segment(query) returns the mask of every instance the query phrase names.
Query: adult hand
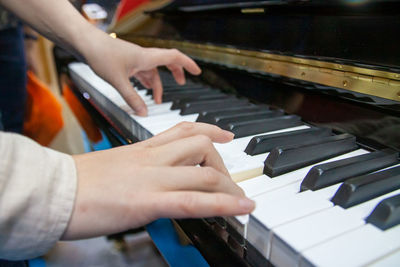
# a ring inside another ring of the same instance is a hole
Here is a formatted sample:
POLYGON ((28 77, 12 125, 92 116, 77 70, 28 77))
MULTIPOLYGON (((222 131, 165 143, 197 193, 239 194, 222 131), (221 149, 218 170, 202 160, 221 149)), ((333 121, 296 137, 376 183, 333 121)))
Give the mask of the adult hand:
POLYGON ((141 226, 161 217, 174 218, 228 216, 246 214, 254 210, 254 202, 246 198, 243 192, 232 180, 212 142, 226 143, 232 140, 233 134, 215 126, 201 123, 182 123, 148 140, 135 144, 97 152, 74 156, 77 168, 78 178, 78 191, 73 213, 63 239, 76 239, 114 233, 141 226))
POLYGON ((116 88, 123 97, 129 106, 139 115, 143 116, 147 115, 147 108, 144 102, 138 94, 134 90, 129 80, 131 76, 136 77, 145 87, 153 89, 154 99, 156 103, 161 103, 163 90, 157 66, 166 66, 172 73, 178 84, 185 84, 185 79, 184 70, 196 75, 200 74, 201 70, 194 61, 187 56, 175 49, 144 48, 119 39, 115 39, 101 33, 94 31, 92 39, 97 40, 89 42, 87 46, 82 49, 82 53, 88 63, 96 73, 107 81, 116 88))
POLYGON ((112 38, 107 34, 87 22, 67 0, 52 1, 48 0, 30 0, 22 1, 4 0, 0 0, 0 4, 7 8, 45 36, 77 55, 82 56, 86 60, 96 73, 116 88, 130 106, 140 115, 144 116, 148 113, 146 106, 142 99, 137 95, 129 81, 129 77, 134 76, 146 86, 153 89, 156 103, 160 103, 162 95, 162 86, 156 66, 166 66, 173 74, 179 84, 184 84, 184 69, 197 76, 201 71, 194 61, 176 50, 149 48, 145 48, 117 39, 112 38))

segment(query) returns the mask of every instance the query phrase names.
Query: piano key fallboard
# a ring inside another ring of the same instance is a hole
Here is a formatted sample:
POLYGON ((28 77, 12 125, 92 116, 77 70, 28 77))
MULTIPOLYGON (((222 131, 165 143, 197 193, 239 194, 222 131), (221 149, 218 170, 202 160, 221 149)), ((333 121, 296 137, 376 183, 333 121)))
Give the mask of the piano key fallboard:
POLYGON ((344 133, 334 133, 329 129, 309 124, 296 115, 290 115, 281 110, 262 105, 258 105, 190 80, 185 86, 177 86, 168 72, 160 72, 164 87, 163 104, 155 104, 150 91, 135 82, 136 90, 148 106, 148 117, 137 117, 114 88, 94 74, 86 64, 72 63, 69 67, 71 77, 84 97, 103 110, 128 132, 139 140, 144 140, 182 122, 204 122, 211 123, 235 133, 235 139, 229 144, 214 144, 234 180, 256 204, 256 209, 248 216, 204 219, 204 221, 242 257, 251 265, 264 265, 266 260, 276 266, 386 266, 399 264, 400 254, 400 166, 398 150, 388 149, 372 151, 361 146, 352 135, 344 133))

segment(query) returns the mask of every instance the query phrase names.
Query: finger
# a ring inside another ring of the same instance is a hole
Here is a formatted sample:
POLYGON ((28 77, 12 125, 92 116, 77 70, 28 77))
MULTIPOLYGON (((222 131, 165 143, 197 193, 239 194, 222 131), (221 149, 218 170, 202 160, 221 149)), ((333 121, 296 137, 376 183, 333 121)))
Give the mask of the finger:
POLYGON ((176 49, 157 49, 151 48, 147 50, 147 52, 152 54, 152 57, 147 57, 149 58, 153 58, 151 59, 156 60, 155 65, 158 66, 165 65, 169 65, 173 64, 178 65, 182 67, 190 73, 194 75, 198 75, 202 72, 201 71, 200 67, 189 57, 185 55, 176 49))
POLYGON ((190 58, 182 53, 176 50, 173 50, 174 52, 179 54, 175 55, 175 60, 176 61, 172 62, 183 67, 185 70, 194 75, 199 75, 201 72, 201 70, 199 66, 190 58))
POLYGON ((243 190, 228 176, 212 168, 207 167, 181 166, 173 167, 160 167, 156 169, 154 175, 148 175, 148 177, 157 177, 156 185, 160 187, 162 191, 192 191, 215 192, 221 192, 238 196, 244 196, 243 190), (168 177, 168 179, 159 180, 159 173, 163 173, 163 177, 168 177))
POLYGON ((163 90, 162 83, 160 78, 159 73, 157 69, 155 69, 151 72, 153 72, 151 83, 151 87, 153 91, 153 95, 154 101, 158 104, 160 104, 162 102, 162 98, 163 90))
POLYGON ((177 83, 181 85, 185 84, 185 77, 183 69, 181 66, 178 66, 174 64, 170 64, 172 65, 167 65, 167 67, 171 72, 173 76, 177 83))
POLYGON ((177 165, 194 166, 199 165, 213 168, 218 171, 228 176, 229 174, 220 155, 216 150, 210 138, 204 135, 198 135, 176 140, 165 145, 154 148, 155 155, 162 155, 158 160, 159 163, 168 166, 179 166, 177 165), (163 156, 165 155, 170 155, 167 157, 163 156))
POLYGON ((149 81, 145 76, 138 74, 136 75, 135 76, 135 77, 142 85, 148 89, 152 88, 151 87, 151 85, 149 81))
POLYGON ((133 87, 127 78, 121 78, 117 83, 113 84, 115 88, 116 88, 127 103, 135 112, 137 115, 142 116, 146 116, 147 114, 147 109, 146 105, 140 96, 138 95, 133 87))
POLYGON ((204 123, 182 122, 175 126, 157 135, 152 138, 141 143, 144 145, 153 147, 163 145, 176 140, 196 135, 203 135, 207 136, 214 142, 223 143, 230 142, 234 137, 233 133, 224 130, 214 125, 204 123))
POLYGON ((188 191, 190 192, 167 192, 158 196, 156 200, 152 200, 157 208, 158 217, 175 218, 199 218, 221 216, 231 216, 248 214, 255 209, 255 202, 245 197, 239 197, 221 193, 216 193, 194 192, 188 191))

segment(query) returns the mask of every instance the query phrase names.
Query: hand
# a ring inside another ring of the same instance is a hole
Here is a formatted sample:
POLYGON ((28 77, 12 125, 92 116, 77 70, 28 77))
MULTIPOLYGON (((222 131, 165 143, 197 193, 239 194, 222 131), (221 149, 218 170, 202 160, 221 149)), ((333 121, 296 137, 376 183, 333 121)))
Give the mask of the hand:
POLYGON ((123 97, 129 106, 139 115, 143 116, 147 115, 147 108, 144 102, 133 88, 128 77, 135 76, 145 87, 153 89, 154 99, 156 103, 161 103, 163 90, 157 66, 166 66, 172 73, 177 83, 181 85, 185 83, 184 69, 192 74, 196 75, 200 74, 201 70, 193 60, 175 49, 144 48, 124 41, 119 39, 115 39, 103 34, 94 31, 92 39, 85 48, 82 53, 89 64, 96 73, 107 81, 116 88, 123 97))
POLYGON ((117 39, 112 38, 86 21, 68 1, 32 0, 23 2, 10 0, 0 0, 0 4, 17 15, 39 32, 78 56, 82 56, 97 74, 116 88, 126 101, 129 106, 133 108, 138 115, 146 116, 147 108, 144 102, 135 92, 128 78, 133 75, 137 78, 146 86, 153 89, 156 103, 161 103, 162 87, 159 75, 157 70, 157 66, 165 65, 173 74, 179 85, 185 82, 183 69, 195 75, 199 75, 201 71, 194 61, 176 50, 145 48, 117 39), (67 24, 65 18, 69 18, 67 24))
POLYGON ((182 123, 148 140, 135 144, 97 152, 74 156, 78 175, 78 191, 73 213, 63 239, 74 239, 85 238, 119 232, 144 225, 158 218, 176 218, 226 216, 246 214, 254 210, 254 202, 246 198, 243 192, 232 180, 212 142, 226 143, 232 140, 233 134, 215 126, 201 123, 182 123))

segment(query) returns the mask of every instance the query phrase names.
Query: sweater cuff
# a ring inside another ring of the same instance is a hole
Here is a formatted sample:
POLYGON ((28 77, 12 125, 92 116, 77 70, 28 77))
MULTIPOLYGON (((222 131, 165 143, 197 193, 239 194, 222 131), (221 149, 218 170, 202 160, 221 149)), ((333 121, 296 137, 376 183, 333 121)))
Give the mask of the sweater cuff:
POLYGON ((45 254, 60 238, 66 229, 72 213, 77 189, 77 175, 74 161, 71 156, 41 146, 29 139, 18 135, 0 132, 0 258, 11 260, 17 260, 33 258, 45 254))

